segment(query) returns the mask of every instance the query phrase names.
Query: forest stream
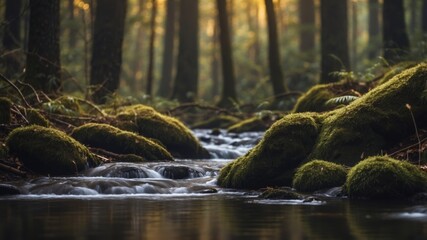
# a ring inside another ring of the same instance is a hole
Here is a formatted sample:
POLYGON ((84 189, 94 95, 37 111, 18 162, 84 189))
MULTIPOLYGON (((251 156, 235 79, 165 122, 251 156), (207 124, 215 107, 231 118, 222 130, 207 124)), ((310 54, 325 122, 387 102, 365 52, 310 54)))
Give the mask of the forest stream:
POLYGON ((264 133, 258 132, 235 134, 222 132, 218 135, 212 135, 210 130, 194 130, 195 134, 214 158, 209 160, 177 160, 173 162, 139 163, 113 163, 105 164, 72 177, 45 177, 19 182, 10 182, 25 194, 0 198, 0 239, 47 239, 51 237, 69 239, 333 239, 341 238, 350 239, 423 239, 427 234, 427 206, 420 206, 399 202, 355 201, 333 196, 334 189, 317 193, 308 200, 275 200, 259 199, 259 192, 219 188, 216 184, 216 178, 219 170, 227 163, 246 152, 260 140, 264 133))

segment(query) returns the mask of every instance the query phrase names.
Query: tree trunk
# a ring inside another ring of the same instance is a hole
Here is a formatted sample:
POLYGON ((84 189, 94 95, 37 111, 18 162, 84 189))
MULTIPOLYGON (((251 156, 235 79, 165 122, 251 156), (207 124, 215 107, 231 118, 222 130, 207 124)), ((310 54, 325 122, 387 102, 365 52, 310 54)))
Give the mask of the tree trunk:
POLYGON ((269 60, 270 80, 272 84, 274 96, 276 101, 276 97, 282 94, 286 91, 283 78, 283 74, 280 61, 280 49, 278 44, 277 23, 275 14, 274 5, 272 0, 265 0, 266 12, 268 27, 268 36, 269 60))
POLYGON ((154 79, 153 75, 154 67, 154 48, 155 36, 156 30, 155 32, 156 22, 157 6, 157 2, 156 0, 152 0, 152 4, 150 26, 150 32, 149 53, 149 60, 148 64, 147 77, 146 94, 150 96, 152 95, 152 88, 154 79))
POLYGON ((222 89, 221 99, 217 106, 226 107, 232 107, 233 103, 237 101, 237 97, 235 86, 235 77, 232 56, 232 52, 230 34, 228 21, 227 6, 225 0, 217 0, 218 19, 219 25, 219 36, 221 49, 222 71, 223 80, 222 89))
POLYGON ((380 8, 379 1, 377 0, 369 0, 369 7, 368 5, 369 11, 369 15, 368 36, 369 38, 368 43, 368 58, 370 59, 374 59, 379 56, 379 51, 378 51, 380 43, 380 24, 379 20, 380 14, 380 8))
POLYGON ((314 0, 298 0, 299 6, 299 21, 300 25, 299 46, 300 52, 304 53, 313 51, 315 46, 315 34, 314 30, 315 24, 315 11, 314 0))
POLYGON ((158 95, 165 98, 170 97, 172 80, 174 52, 175 29, 176 11, 176 7, 177 3, 176 0, 167 0, 166 11, 165 30, 164 43, 163 41, 164 48, 163 55, 162 74, 158 91, 158 95))
POLYGON ((17 53, 9 52, 13 50, 21 47, 21 33, 20 35, 21 28, 21 24, 20 26, 21 19, 20 17, 22 4, 21 0, 6 0, 5 19, 5 23, 3 39, 3 47, 7 52, 1 60, 5 66, 5 77, 11 77, 20 71, 21 65, 17 53))
POLYGON ((384 0, 383 9, 383 51, 384 57, 388 62, 390 64, 394 64, 404 60, 408 54, 410 49, 409 45, 409 41, 406 28, 404 13, 404 9, 403 0, 384 0))
POLYGON ((340 81, 340 77, 330 73, 349 69, 350 64, 348 49, 348 14, 347 1, 343 0, 321 0, 321 76, 320 83, 325 83, 340 81))
POLYGON ((96 4, 96 12, 94 25, 93 46, 92 45, 91 75, 90 84, 93 89, 92 98, 95 103, 105 103, 107 95, 111 94, 118 89, 119 84, 122 59, 122 47, 124 32, 124 28, 127 2, 120 0, 103 0, 102 4, 96 4))
POLYGON ((77 42, 78 30, 78 26, 75 21, 74 8, 74 0, 68 0, 69 22, 70 20, 71 24, 69 28, 69 45, 70 49, 74 49, 76 46, 77 42))
POLYGON ((218 94, 219 96, 220 88, 219 90, 220 84, 220 73, 219 75, 220 69, 220 63, 218 51, 218 22, 215 18, 214 22, 212 38, 211 67, 211 73, 212 83, 211 92, 212 98, 215 98, 218 94))
POLYGON ((198 0, 181 0, 179 8, 179 44, 177 66, 177 74, 176 74, 172 98, 182 102, 191 102, 195 100, 197 96, 198 82, 198 74, 199 68, 198 64, 199 50, 199 38, 198 40, 199 25, 198 21, 199 15, 199 5, 198 0))
POLYGON ((423 36, 424 39, 427 38, 427 1, 425 0, 424 0, 422 4, 422 18, 421 16, 422 22, 421 24, 423 36))
POLYGON ((354 70, 358 69, 357 68, 358 59, 357 46, 357 42, 359 38, 358 33, 358 10, 357 6, 358 2, 356 1, 352 1, 350 2, 351 6, 351 16, 352 20, 351 35, 351 68, 354 70))
MULTIPOLYGON (((34 89, 43 91, 48 94, 59 90, 60 86, 60 59, 59 36, 59 0, 30 0, 30 15, 29 38, 27 59, 26 66, 25 82, 29 83, 34 89)), ((27 92, 31 92, 29 89, 27 92)))

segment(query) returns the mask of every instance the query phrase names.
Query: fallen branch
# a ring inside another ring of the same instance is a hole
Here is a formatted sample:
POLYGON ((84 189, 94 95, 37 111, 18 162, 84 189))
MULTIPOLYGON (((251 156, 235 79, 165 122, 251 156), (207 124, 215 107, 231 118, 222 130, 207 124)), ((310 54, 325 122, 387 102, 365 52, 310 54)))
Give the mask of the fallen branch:
POLYGON ((1 79, 8 83, 19 95, 23 101, 26 106, 26 107, 31 108, 32 108, 31 106, 26 100, 24 96, 17 86, 2 74, 0 72, 0 79, 1 79))
POLYGON ((8 172, 21 176, 25 176, 27 175, 26 172, 21 171, 15 168, 9 166, 2 163, 0 163, 0 169, 1 169, 8 172))

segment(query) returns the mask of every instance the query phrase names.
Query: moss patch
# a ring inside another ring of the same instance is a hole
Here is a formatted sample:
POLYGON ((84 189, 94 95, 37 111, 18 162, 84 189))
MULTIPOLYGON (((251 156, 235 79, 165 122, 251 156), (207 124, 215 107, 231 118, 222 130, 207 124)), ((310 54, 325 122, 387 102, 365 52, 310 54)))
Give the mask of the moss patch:
POLYGON ((410 104, 417 123, 419 128, 427 126, 427 106, 423 101, 421 97, 423 89, 426 87, 427 71, 427 64, 422 64, 407 70, 381 85, 372 90, 346 107, 338 109, 329 114, 324 120, 320 134, 313 151, 310 156, 310 159, 324 159, 349 166, 352 166, 359 162, 364 156, 371 156, 379 154, 383 151, 393 146, 406 137, 414 133, 414 128, 410 112, 404 105, 410 104))
POLYGON ((10 154, 18 157, 23 162, 24 166, 36 172, 43 174, 48 174, 53 176, 60 175, 70 175, 85 169, 88 167, 89 163, 94 163, 93 157, 86 147, 64 133, 55 129, 33 125, 31 126, 18 128, 12 131, 6 139, 6 143, 9 149, 10 154))
POLYGON ((34 109, 27 109, 26 112, 26 117, 29 122, 29 124, 40 125, 38 126, 48 127, 51 125, 49 121, 38 111, 34 109))
POLYGON ((362 161, 351 169, 348 175, 346 183, 346 190, 350 198, 388 199, 399 199, 407 197, 426 190, 427 184, 427 175, 416 166, 409 163, 396 160, 389 157, 381 156, 374 156, 362 161))
POLYGON ((235 117, 222 115, 218 115, 220 116, 215 116, 205 121, 199 122, 193 125, 192 128, 201 129, 226 128, 227 128, 239 122, 239 119, 235 117))
POLYGON ((173 160, 171 155, 163 147, 148 139, 131 132, 121 130, 121 129, 105 124, 91 123, 75 128, 71 134, 71 136, 87 146, 103 149, 114 153, 123 154, 134 154, 140 156, 149 161, 164 160, 173 160))
POLYGON ((8 98, 0 97, 0 124, 9 124, 11 121, 11 109, 12 103, 8 98))
POLYGON ((210 157, 210 156, 207 150, 203 148, 198 140, 186 126, 176 119, 159 113, 152 108, 144 105, 134 105, 119 109, 119 114, 117 115, 117 119, 126 123, 127 124, 120 123, 116 126, 121 127, 126 126, 127 129, 131 129, 137 130, 137 133, 145 137, 155 139, 161 142, 174 157, 180 158, 201 159, 210 157))
POLYGON ((311 151, 317 137, 321 118, 318 114, 312 113, 301 113, 299 114, 293 114, 286 116, 272 125, 272 126, 266 133, 263 139, 251 150, 248 153, 227 165, 221 170, 218 179, 218 184, 223 187, 242 188, 258 188, 268 186, 275 186, 290 185, 294 169, 300 165, 305 160, 311 151))
POLYGON ((318 190, 341 186, 345 183, 346 179, 347 171, 344 166, 329 162, 320 160, 313 160, 299 167, 294 176, 293 183, 293 187, 297 190, 303 192, 312 192, 318 190))
POLYGON ((278 199, 295 200, 304 199, 304 196, 299 194, 295 192, 290 189, 284 188, 267 188, 267 189, 263 191, 261 195, 259 196, 260 198, 269 199, 278 199))

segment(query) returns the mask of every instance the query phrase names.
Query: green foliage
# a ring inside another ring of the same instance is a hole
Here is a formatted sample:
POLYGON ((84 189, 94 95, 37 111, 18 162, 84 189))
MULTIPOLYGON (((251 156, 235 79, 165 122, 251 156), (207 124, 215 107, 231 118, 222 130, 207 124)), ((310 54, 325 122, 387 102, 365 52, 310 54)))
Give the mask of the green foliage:
POLYGON ((360 97, 350 95, 346 95, 344 96, 336 97, 328 100, 328 101, 325 102, 325 105, 330 106, 337 106, 343 104, 343 105, 347 105, 355 100, 359 98, 360 97))
POLYGON ((325 103, 332 98, 336 97, 336 94, 332 91, 332 87, 335 84, 320 84, 313 87, 298 99, 292 111, 293 113, 302 112, 320 112, 328 110, 328 109, 325 103))
POLYGON ((26 109, 26 119, 28 120, 29 124, 32 124, 41 126, 45 127, 49 127, 51 124, 38 110, 34 109, 26 109))
POLYGON ((362 161, 351 169, 346 180, 346 190, 350 198, 388 199, 398 199, 405 198, 420 192, 427 190, 427 175, 417 167, 407 162, 397 160, 384 156, 374 156, 362 161))
POLYGON ((312 192, 318 190, 341 186, 345 183, 346 179, 347 171, 344 166, 329 162, 321 160, 313 160, 298 168, 294 176, 293 181, 293 187, 297 190, 303 192, 312 192))
POLYGON ((82 170, 86 169, 89 165, 97 165, 96 161, 87 148, 61 131, 51 128, 47 128, 35 125, 18 128, 12 131, 6 139, 6 143, 9 149, 10 154, 18 157, 23 163, 25 167, 35 172, 54 176, 61 175, 68 175, 75 174, 82 170))
POLYGON ((83 111, 80 106, 78 100, 72 97, 66 96, 62 96, 55 100, 47 102, 42 104, 42 109, 47 112, 50 113, 60 114, 64 115, 73 116, 77 116, 82 115, 83 111))
POLYGON ((71 136, 80 142, 88 146, 98 148, 104 149, 111 152, 121 154, 134 154, 141 157, 146 160, 151 161, 168 161, 173 160, 172 156, 163 147, 148 139, 131 132, 124 131, 110 125, 104 124, 89 123, 79 127, 75 128, 71 134, 71 136))

